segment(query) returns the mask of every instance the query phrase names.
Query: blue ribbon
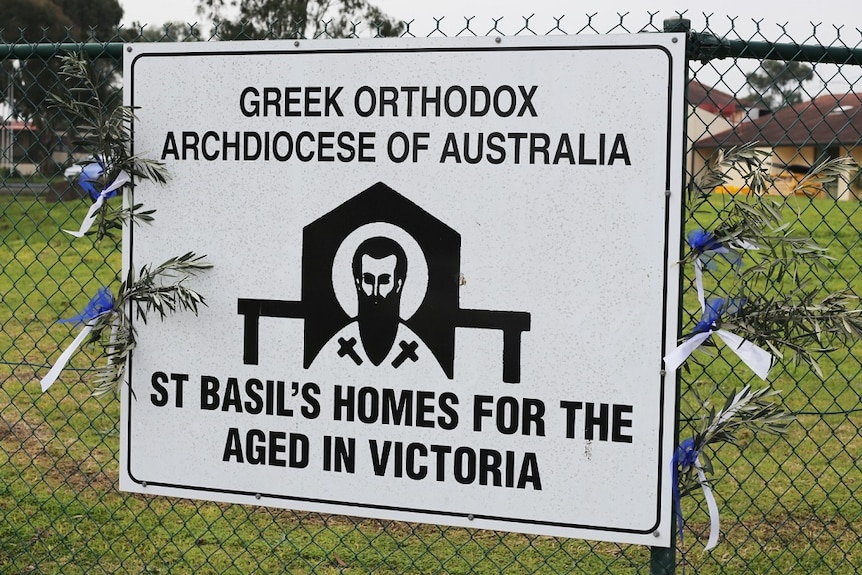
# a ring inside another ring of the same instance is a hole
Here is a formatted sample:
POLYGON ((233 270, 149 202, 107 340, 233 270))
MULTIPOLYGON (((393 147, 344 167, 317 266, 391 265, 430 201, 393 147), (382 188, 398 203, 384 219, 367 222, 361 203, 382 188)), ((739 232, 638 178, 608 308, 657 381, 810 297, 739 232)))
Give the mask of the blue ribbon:
MULTIPOLYGON (((100 161, 94 161, 84 166, 78 180, 79 185, 88 193, 93 201, 97 200, 101 193, 102 186, 97 187, 104 173, 104 167, 100 161)), ((104 195, 105 199, 116 196, 119 190, 113 190, 104 195)))
POLYGON ((718 268, 713 261, 715 254, 721 255, 726 261, 732 265, 737 266, 741 264, 741 255, 716 239, 715 235, 711 232, 700 229, 695 229, 688 233, 686 237, 687 242, 690 248, 696 253, 698 258, 707 269, 714 270, 718 268))
POLYGON ((711 298, 707 301, 702 302, 703 310, 702 318, 688 335, 687 339, 663 357, 668 370, 675 370, 701 345, 715 333, 740 359, 760 377, 765 380, 771 367, 774 358, 771 354, 747 340, 720 327, 718 323, 723 314, 737 314, 746 303, 746 298, 711 298))
POLYGON ((43 392, 47 391, 57 379, 60 373, 76 350, 85 340, 95 326, 90 322, 101 316, 112 313, 115 301, 108 287, 102 287, 88 303, 84 310, 75 316, 58 320, 62 323, 85 323, 84 327, 80 331, 73 342, 65 349, 46 376, 41 379, 40 383, 43 392))
POLYGON ((699 483, 703 491, 710 518, 710 527, 709 538, 704 550, 711 550, 717 545, 720 528, 720 521, 718 507, 703 468, 699 460, 699 452, 696 447, 694 438, 688 438, 677 447, 672 458, 673 472, 673 493, 675 513, 677 518, 680 544, 683 540, 683 530, 684 522, 681 507, 681 498, 679 490, 679 468, 694 468, 697 474, 699 483))
POLYGON ((702 253, 709 250, 714 250, 725 246, 719 242, 718 242, 713 233, 700 229, 695 229, 687 234, 687 242, 692 249, 698 253, 702 253))
POLYGON ((113 311, 115 300, 109 288, 105 287, 101 287, 93 298, 88 303, 82 312, 72 317, 58 320, 61 323, 87 323, 95 319, 100 316, 113 311))
POLYGON ((78 184, 90 195, 91 199, 95 201, 99 197, 100 191, 96 186, 104 171, 103 166, 98 162, 95 161, 84 166, 78 179, 78 184))
POLYGON ((690 335, 701 333, 714 329, 715 325, 724 313, 732 314, 738 314, 745 302, 745 298, 732 298, 728 299, 717 297, 715 298, 709 298, 705 303, 705 309, 701 319, 695 326, 690 335))
POLYGON ((681 497, 679 489, 679 467, 685 468, 695 466, 699 453, 696 449, 694 438, 688 438, 681 443, 676 449, 672 458, 673 472, 672 487, 675 513, 677 518, 677 524, 680 541, 682 542, 683 538, 683 527, 684 521, 681 506, 681 497))

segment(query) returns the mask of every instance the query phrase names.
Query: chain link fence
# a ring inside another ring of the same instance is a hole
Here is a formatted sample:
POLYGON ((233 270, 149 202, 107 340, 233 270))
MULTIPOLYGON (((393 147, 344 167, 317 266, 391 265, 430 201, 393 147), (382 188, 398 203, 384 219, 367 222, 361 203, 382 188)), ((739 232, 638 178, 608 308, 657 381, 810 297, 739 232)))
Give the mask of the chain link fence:
MULTIPOLYGON (((756 434, 743 437, 741 447, 725 446, 713 457, 722 534, 720 546, 708 554, 701 551, 710 522, 700 493, 684 498, 685 535, 671 552, 643 547, 315 514, 120 493, 117 487, 119 405, 115 397, 91 398, 92 359, 81 353, 49 393, 41 394, 37 381, 73 336, 74 328, 55 320, 73 314, 98 287, 116 281, 120 266, 120 240, 105 239, 100 245, 73 241, 59 230, 76 228, 90 201, 73 181, 80 157, 69 121, 45 106, 45 94, 61 89, 54 56, 68 49, 83 50, 97 62, 104 93, 119 91, 123 41, 223 40, 217 28, 209 39, 196 27, 128 30, 104 43, 75 44, 78 38, 34 37, 5 30, 0 43, 0 234, 0 326, 0 573, 606 573, 611 574, 688 572, 707 574, 776 573, 855 573, 862 562, 862 476, 857 459, 862 450, 862 348, 822 354, 820 378, 807 366, 781 366, 771 377, 787 409, 799 415, 786 436, 756 434)), ((825 281, 832 291, 848 287, 862 294, 861 177, 826 187, 814 185, 789 193, 812 167, 825 159, 849 154, 862 163, 862 41, 839 29, 794 39, 783 25, 771 36, 762 23, 729 22, 730 31, 714 29, 708 18, 704 29, 692 33, 682 20, 662 22, 653 15, 638 22, 626 15, 613 25, 598 30, 593 17, 557 19, 539 25, 533 17, 509 30, 497 19, 489 23, 436 21, 428 35, 645 33, 688 29, 689 66, 687 180, 695 182, 714 150, 757 140, 771 155, 771 191, 793 217, 793 225, 828 248, 836 266, 825 281), (762 95, 753 94, 745 78, 754 72, 764 78, 762 95)), ((726 396, 750 381, 733 357, 720 355, 681 374, 680 438, 691 434, 694 413, 685 407, 702 395, 726 396)), ((715 213, 687 213, 687 229, 712 227, 715 213)), ((745 183, 732 181, 714 193, 718 204, 745 190, 745 183)), ((697 321, 698 306, 685 304, 685 323, 697 321)), ((357 26, 352 33, 374 36, 379 29, 357 26)), ((402 27, 402 36, 419 35, 413 22, 402 27)), ((685 277, 685 288, 693 290, 693 277, 685 277)), ((271 33, 255 31, 251 37, 270 37, 271 33)))

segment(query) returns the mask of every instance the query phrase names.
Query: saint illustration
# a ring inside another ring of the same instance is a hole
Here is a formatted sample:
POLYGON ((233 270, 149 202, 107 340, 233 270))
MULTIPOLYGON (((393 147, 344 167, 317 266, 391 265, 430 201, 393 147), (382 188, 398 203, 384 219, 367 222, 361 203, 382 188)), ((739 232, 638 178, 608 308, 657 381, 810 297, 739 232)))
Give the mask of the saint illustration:
POLYGON ((244 317, 243 358, 245 364, 258 364, 259 317, 275 317, 304 319, 303 367, 308 368, 319 361, 330 363, 334 357, 344 369, 373 369, 403 372, 411 365, 438 366, 447 379, 454 379, 456 328, 492 329, 501 331, 502 381, 510 383, 520 382, 521 334, 530 329, 530 313, 517 311, 462 309, 459 304, 461 236, 456 231, 383 183, 377 183, 305 226, 303 230, 302 295, 300 301, 238 298, 238 313, 244 317))

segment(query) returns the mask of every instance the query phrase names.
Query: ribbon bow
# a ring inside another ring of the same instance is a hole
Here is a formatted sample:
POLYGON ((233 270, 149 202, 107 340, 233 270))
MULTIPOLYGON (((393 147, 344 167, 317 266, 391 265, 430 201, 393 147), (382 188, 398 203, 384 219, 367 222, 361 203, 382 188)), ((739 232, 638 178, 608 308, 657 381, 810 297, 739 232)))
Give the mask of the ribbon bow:
POLYGON ((681 541, 683 537, 683 527, 684 521, 681 508, 681 496, 679 490, 679 468, 684 469, 694 467, 698 476, 699 483, 703 490, 709 513, 710 521, 710 535, 704 550, 710 550, 717 545, 720 527, 719 512, 714 496, 699 459, 699 454, 693 438, 688 438, 677 447, 672 458, 673 474, 673 493, 675 512, 677 519, 679 536, 681 541))
MULTIPOLYGON (((687 242, 693 251, 700 255, 711 256, 713 253, 722 255, 730 263, 734 265, 738 264, 741 256, 717 240, 713 233, 700 229, 695 229, 687 234, 687 242)), ((704 263, 709 267, 711 258, 710 256, 704 263)), ((739 246, 749 250, 755 246, 746 245, 748 246, 739 246)))
POLYGON ((669 353, 664 358, 667 369, 675 370, 687 359, 689 355, 709 338, 714 333, 750 368, 762 379, 766 379, 772 363, 772 355, 744 338, 718 327, 718 323, 723 313, 737 314, 744 303, 743 300, 716 298, 712 298, 704 303, 704 311, 702 319, 697 323, 689 338, 669 353))
POLYGON ((94 201, 82 222, 79 231, 62 230, 76 237, 82 237, 89 230, 96 218, 98 211, 107 199, 116 195, 120 188, 131 181, 129 174, 124 170, 119 173, 114 181, 102 190, 98 192, 96 185, 104 172, 104 168, 100 162, 93 162, 84 167, 79 177, 78 183, 90 196, 94 201))
POLYGON ((72 317, 58 320, 61 323, 85 323, 84 327, 70 345, 63 352, 49 372, 40 382, 42 391, 47 391, 53 384, 73 354, 89 334, 94 326, 96 319, 103 315, 112 313, 115 301, 112 294, 108 288, 102 287, 88 303, 82 312, 72 317))

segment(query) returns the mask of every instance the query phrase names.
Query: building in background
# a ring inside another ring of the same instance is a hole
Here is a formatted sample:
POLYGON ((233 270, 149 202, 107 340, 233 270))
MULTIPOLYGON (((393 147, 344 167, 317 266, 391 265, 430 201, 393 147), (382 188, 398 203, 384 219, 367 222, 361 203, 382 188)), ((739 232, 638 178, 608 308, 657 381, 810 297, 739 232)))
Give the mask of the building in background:
MULTIPOLYGON (((694 138, 691 165, 701 169, 716 150, 755 142, 770 155, 771 193, 783 195, 802 193, 810 196, 826 195, 843 200, 862 198, 862 176, 857 173, 850 181, 839 181, 825 189, 817 184, 805 185, 799 190, 797 185, 816 166, 824 161, 845 156, 851 156, 858 164, 862 164, 862 93, 825 94, 811 100, 782 108, 767 116, 747 117, 744 121, 721 130, 715 129, 721 125, 715 122, 699 137, 694 138)), ((743 183, 739 180, 727 184, 728 191, 745 191, 743 183)))
POLYGON ((30 159, 30 150, 34 148, 37 141, 37 128, 34 123, 12 118, 9 114, 1 114, 0 119, 0 174, 8 174, 14 170, 21 175, 26 176, 32 175, 36 170, 36 166, 30 159))

